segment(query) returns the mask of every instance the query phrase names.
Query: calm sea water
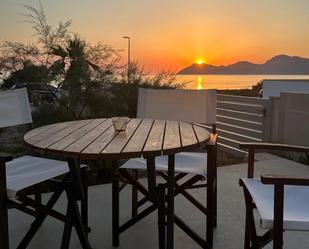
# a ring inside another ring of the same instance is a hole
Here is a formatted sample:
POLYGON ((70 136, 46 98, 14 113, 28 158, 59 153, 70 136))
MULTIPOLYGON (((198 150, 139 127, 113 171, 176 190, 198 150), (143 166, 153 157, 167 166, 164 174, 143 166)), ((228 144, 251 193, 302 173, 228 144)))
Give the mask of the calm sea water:
POLYGON ((183 82, 188 82, 184 88, 191 89, 219 89, 223 90, 228 89, 243 89, 250 88, 257 83, 264 79, 309 79, 309 75, 180 75, 176 78, 183 82))

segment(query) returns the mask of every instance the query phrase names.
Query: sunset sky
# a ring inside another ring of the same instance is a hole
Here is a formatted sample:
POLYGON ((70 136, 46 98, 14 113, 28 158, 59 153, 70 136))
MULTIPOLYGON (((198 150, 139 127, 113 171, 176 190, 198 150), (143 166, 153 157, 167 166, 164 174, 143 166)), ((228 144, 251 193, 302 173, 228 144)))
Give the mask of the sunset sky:
MULTIPOLYGON (((309 57, 309 0, 303 0, 147 0, 41 0, 47 14, 49 23, 56 24, 60 21, 72 20, 72 31, 80 33, 87 41, 92 42, 102 41, 111 45, 115 48, 124 50, 123 55, 126 60, 127 41, 122 38, 125 34, 130 36, 132 43, 132 58, 137 61, 148 70, 158 70, 162 68, 177 70, 200 59, 207 63, 218 65, 224 65, 241 60, 247 60, 260 63, 277 54, 295 55, 309 57)), ((27 41, 32 39, 33 32, 31 25, 20 22, 24 19, 17 13, 24 11, 18 4, 27 4, 38 6, 38 0, 0 0, 1 4, 0 13, 0 40, 10 40, 27 41)))

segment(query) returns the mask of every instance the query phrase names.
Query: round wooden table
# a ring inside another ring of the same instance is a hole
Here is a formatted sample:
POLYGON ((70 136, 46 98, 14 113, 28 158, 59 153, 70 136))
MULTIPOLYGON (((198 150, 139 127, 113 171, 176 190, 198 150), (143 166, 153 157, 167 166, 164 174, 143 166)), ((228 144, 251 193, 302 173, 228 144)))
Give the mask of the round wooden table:
MULTIPOLYGON (((75 187, 80 183, 79 174, 79 160, 96 160, 107 159, 112 160, 114 169, 118 167, 117 159, 127 159, 139 157, 143 157, 147 159, 149 192, 156 193, 155 170, 155 157, 162 155, 169 155, 168 180, 167 209, 166 213, 167 219, 167 233, 165 246, 173 249, 174 185, 175 154, 180 152, 194 150, 206 145, 210 138, 210 133, 204 128, 195 124, 174 121, 143 119, 130 119, 125 132, 115 132, 111 119, 90 119, 88 120, 73 121, 54 124, 35 129, 27 133, 24 137, 24 141, 27 147, 37 153, 59 156, 68 160, 69 165, 75 187)), ((119 212, 119 200, 113 198, 113 236, 113 245, 119 245, 119 219, 116 218, 119 212)), ((73 197, 72 201, 76 201, 77 197, 73 197)))

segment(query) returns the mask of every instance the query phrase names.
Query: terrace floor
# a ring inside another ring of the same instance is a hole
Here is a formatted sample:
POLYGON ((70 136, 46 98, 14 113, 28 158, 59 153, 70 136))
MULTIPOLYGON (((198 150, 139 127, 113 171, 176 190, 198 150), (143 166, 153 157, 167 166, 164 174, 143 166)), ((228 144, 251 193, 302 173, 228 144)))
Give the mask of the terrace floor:
MULTIPOLYGON (((214 248, 219 249, 227 248, 236 249, 243 248, 244 226, 244 217, 245 213, 242 189, 238 186, 238 179, 246 174, 247 164, 234 165, 218 168, 218 226, 215 231, 214 238, 214 248)), ((90 187, 89 210, 89 223, 92 228, 89 238, 92 246, 95 249, 113 248, 111 238, 111 184, 90 187)), ((157 214, 153 213, 130 229, 123 233, 120 238, 120 248, 132 249, 139 248, 153 249, 158 248, 157 227, 157 214)), ((260 173, 271 173, 276 172, 282 174, 296 175, 309 177, 309 167, 304 165, 271 155, 267 154, 257 154, 256 175, 260 173)), ((52 249, 60 247, 63 224, 49 217, 44 224, 28 248, 39 249, 52 249)), ((181 196, 177 196, 175 205, 176 212, 196 230, 205 235, 205 218, 181 196)), ((10 232, 11 248, 15 248, 23 233, 27 230, 32 218, 15 210, 10 210, 9 216, 10 222, 10 232)), ((285 244, 285 248, 309 248, 309 240, 308 233, 300 232, 288 232, 284 234, 285 244)), ((175 248, 191 249, 200 247, 175 226, 175 248)), ((121 195, 121 220, 124 221, 130 217, 130 188, 126 188, 121 195)), ((75 232, 73 232, 70 248, 81 248, 78 242, 75 232)), ((193 193, 201 200, 205 201, 205 190, 194 190, 193 193)), ((58 204, 58 209, 64 210, 66 202, 64 197, 58 204)), ((273 248, 270 244, 267 248, 273 248)))

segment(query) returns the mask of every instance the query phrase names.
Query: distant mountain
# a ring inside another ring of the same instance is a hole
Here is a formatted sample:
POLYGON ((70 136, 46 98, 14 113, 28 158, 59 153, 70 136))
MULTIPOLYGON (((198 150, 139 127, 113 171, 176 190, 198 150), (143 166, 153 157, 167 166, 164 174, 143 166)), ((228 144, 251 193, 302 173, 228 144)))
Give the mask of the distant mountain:
POLYGON ((295 56, 279 55, 273 57, 269 60, 262 64, 257 64, 246 61, 241 61, 230 65, 224 66, 217 66, 206 64, 197 64, 195 63, 189 66, 184 68, 177 73, 184 75, 209 74, 280 74, 309 75, 309 59, 295 56))

